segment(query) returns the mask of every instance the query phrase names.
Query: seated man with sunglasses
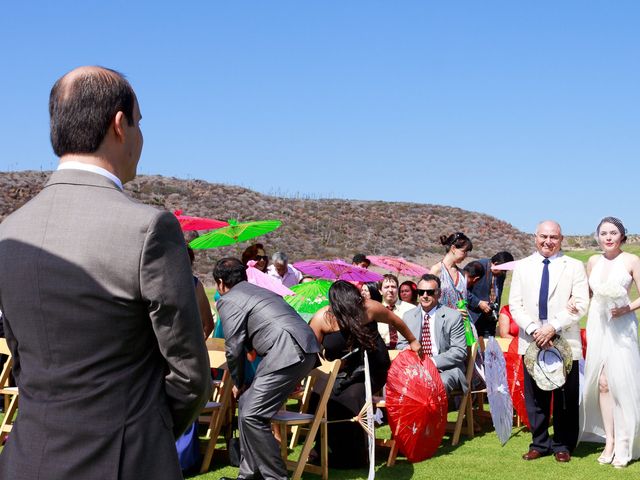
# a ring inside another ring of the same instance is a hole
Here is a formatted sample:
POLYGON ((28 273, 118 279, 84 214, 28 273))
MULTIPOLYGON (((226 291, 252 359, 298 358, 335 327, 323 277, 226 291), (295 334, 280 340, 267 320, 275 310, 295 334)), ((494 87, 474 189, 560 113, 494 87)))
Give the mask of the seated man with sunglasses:
MULTIPOLYGON (((403 320, 416 338, 420 341, 423 354, 431 357, 439 371, 447 393, 455 389, 466 391, 468 387, 465 376, 467 353, 463 321, 459 312, 439 303, 440 291, 440 277, 430 274, 426 274, 421 277, 417 287, 419 305, 403 314, 403 320)), ((408 347, 406 339, 399 335, 397 349, 404 349, 408 347)))

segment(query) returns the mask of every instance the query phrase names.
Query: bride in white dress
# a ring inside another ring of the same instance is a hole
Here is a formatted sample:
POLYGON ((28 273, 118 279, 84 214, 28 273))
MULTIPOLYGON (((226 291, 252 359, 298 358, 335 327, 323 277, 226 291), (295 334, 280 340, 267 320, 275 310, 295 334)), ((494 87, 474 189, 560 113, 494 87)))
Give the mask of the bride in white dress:
POLYGON ((621 246, 626 240, 626 232, 620 220, 612 217, 605 217, 598 226, 596 236, 604 254, 590 257, 587 267, 590 287, 593 295, 588 314, 584 393, 580 408, 581 441, 605 441, 605 449, 597 461, 602 464, 611 464, 619 468, 626 467, 629 461, 640 457, 640 350, 638 342, 638 322, 634 311, 640 307, 640 298, 630 303, 628 292, 633 281, 640 291, 640 259, 635 255, 621 251, 621 246))

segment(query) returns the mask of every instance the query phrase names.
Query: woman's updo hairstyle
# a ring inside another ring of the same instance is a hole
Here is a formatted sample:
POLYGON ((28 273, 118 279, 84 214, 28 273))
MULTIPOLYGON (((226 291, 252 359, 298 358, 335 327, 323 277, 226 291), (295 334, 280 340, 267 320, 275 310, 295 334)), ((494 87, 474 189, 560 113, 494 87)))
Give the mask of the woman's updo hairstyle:
POLYGON ((599 243, 599 235, 601 226, 605 223, 609 223, 614 225, 620 233, 622 237, 621 243, 624 244, 627 239, 626 230, 621 220, 615 217, 608 216, 603 218, 599 223, 596 229, 595 236, 596 241, 599 243))
POLYGON ((445 246, 445 251, 448 253, 453 245, 458 249, 464 249, 468 252, 472 251, 473 246, 471 241, 464 233, 460 232, 455 233, 450 235, 440 235, 440 241, 443 246, 445 246))

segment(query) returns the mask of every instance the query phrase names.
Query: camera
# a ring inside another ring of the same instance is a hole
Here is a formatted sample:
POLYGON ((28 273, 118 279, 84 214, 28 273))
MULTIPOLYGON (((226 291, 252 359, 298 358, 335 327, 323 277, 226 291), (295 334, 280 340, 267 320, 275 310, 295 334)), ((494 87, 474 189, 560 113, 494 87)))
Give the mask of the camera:
POLYGON ((499 306, 500 305, 496 302, 489 302, 489 306, 491 309, 491 314, 496 321, 498 320, 499 306))

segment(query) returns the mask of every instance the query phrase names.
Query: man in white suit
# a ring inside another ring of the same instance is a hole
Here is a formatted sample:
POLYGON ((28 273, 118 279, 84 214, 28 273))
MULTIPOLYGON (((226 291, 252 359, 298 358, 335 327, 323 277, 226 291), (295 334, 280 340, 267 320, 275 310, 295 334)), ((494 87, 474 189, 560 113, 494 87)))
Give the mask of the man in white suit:
POLYGON ((579 320, 587 310, 589 296, 587 279, 582 262, 563 255, 560 250, 563 237, 560 225, 553 221, 544 221, 538 225, 535 236, 536 253, 518 262, 513 273, 509 301, 511 313, 519 328, 519 354, 523 355, 532 341, 542 349, 551 347, 555 336, 560 335, 569 342, 572 352, 573 366, 562 387, 551 391, 540 390, 525 368, 524 377, 525 400, 533 438, 529 451, 522 456, 526 460, 533 460, 553 453, 558 462, 570 462, 570 453, 577 443, 579 424, 578 412, 579 398, 579 386, 578 361, 582 355, 579 320), (554 430, 553 438, 549 437, 548 429, 552 394, 553 394, 554 430), (571 314, 567 304, 571 298, 575 304, 577 313, 571 314))

